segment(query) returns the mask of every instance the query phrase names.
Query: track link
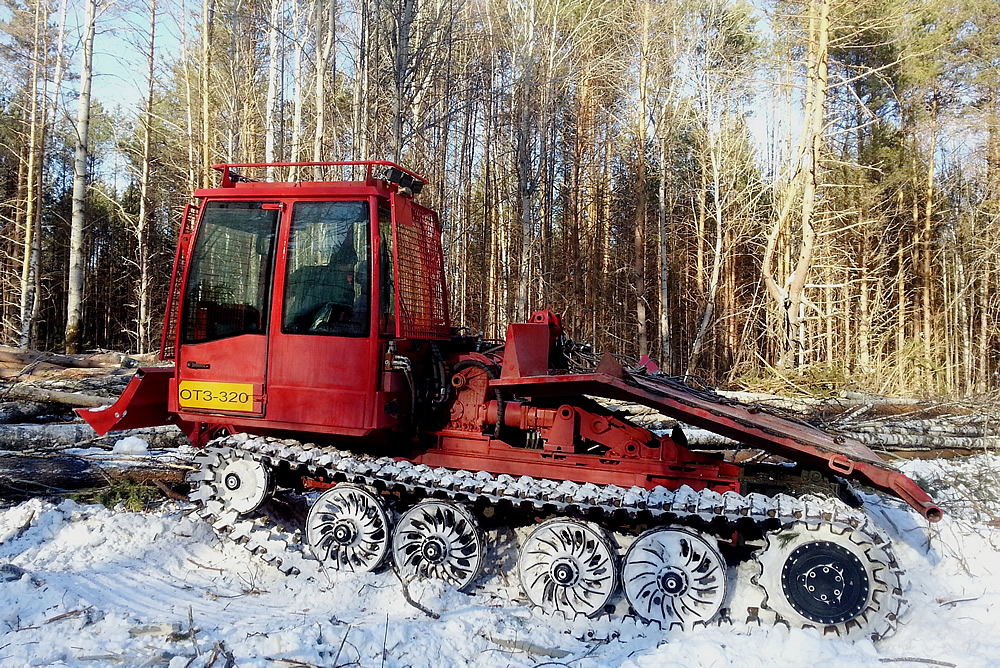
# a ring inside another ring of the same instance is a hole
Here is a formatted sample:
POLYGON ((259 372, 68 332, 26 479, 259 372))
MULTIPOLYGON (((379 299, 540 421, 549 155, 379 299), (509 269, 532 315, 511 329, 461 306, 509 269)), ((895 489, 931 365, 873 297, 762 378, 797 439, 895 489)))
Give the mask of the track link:
POLYGON ((747 605, 747 621, 819 628, 823 633, 855 637, 863 635, 877 641, 892 634, 905 605, 900 584, 902 575, 891 548, 889 537, 862 512, 834 499, 804 496, 720 493, 709 490, 696 492, 686 486, 674 491, 659 487, 651 490, 523 477, 429 467, 387 457, 375 457, 277 438, 238 434, 214 440, 195 460, 201 467, 187 478, 194 485, 190 498, 202 504, 197 513, 221 535, 237 542, 287 574, 318 573, 322 568, 303 544, 301 528, 287 530, 265 515, 242 517, 222 502, 213 470, 234 457, 247 457, 275 469, 286 468, 295 475, 358 484, 382 491, 468 503, 478 507, 507 506, 526 513, 588 518, 611 526, 632 522, 694 526, 723 537, 751 525, 764 530, 767 545, 752 556, 757 574, 751 582, 760 591, 755 605, 747 605), (824 537, 844 536, 872 558, 882 604, 879 618, 862 629, 856 624, 817 624, 781 614, 782 607, 769 600, 767 568, 759 559, 782 535, 796 528, 823 532, 824 537))

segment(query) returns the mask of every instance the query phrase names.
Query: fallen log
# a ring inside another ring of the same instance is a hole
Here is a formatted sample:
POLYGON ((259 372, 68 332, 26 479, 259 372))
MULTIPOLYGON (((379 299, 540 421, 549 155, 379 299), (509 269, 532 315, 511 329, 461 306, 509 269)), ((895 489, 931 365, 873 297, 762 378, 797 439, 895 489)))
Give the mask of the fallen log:
POLYGON ((0 365, 9 364, 14 365, 19 364, 23 367, 33 364, 46 364, 53 367, 70 368, 111 368, 121 366, 121 358, 115 360, 90 357, 63 355, 10 347, 6 346, 0 346, 0 365))
POLYGON ((98 407, 111 405, 115 400, 109 398, 62 391, 51 390, 31 385, 23 385, 16 384, 6 387, 0 388, 0 400, 13 400, 56 403, 76 407, 98 407))
POLYGON ((1000 437, 982 437, 948 436, 927 433, 923 434, 863 433, 847 432, 850 437, 874 449, 889 450, 906 450, 910 449, 927 450, 954 450, 977 451, 981 452, 1000 450, 1000 437))
POLYGON ((77 491, 106 486, 123 481, 169 487, 183 482, 184 476, 191 468, 187 459, 190 450, 155 456, 114 452, 113 447, 119 440, 131 436, 143 439, 151 450, 170 450, 189 442, 176 427, 169 426, 130 430, 98 438, 85 423, 68 424, 0 425, 0 498, 19 499, 34 496, 77 491))
POLYGON ((54 406, 48 403, 24 401, 15 401, 13 402, 0 402, 0 425, 31 422, 51 421, 57 417, 72 415, 68 406, 54 406))
POLYGON ((181 484, 188 469, 181 467, 151 465, 147 462, 137 465, 121 462, 94 461, 81 456, 30 456, 9 454, 0 456, 0 499, 21 499, 33 496, 56 494, 105 487, 121 481, 155 485, 157 481, 165 485, 181 484))
POLYGON ((42 361, 37 361, 26 364, 19 362, 11 361, 7 361, 0 359, 0 370, 6 370, 25 374, 43 371, 66 371, 67 367, 60 365, 42 361))
POLYGON ((935 420, 918 422, 854 425, 850 424, 838 425, 839 429, 848 433, 898 434, 905 435, 934 435, 960 437, 1000 437, 1000 430, 994 420, 962 423, 951 421, 935 420))
MULTIPOLYGON (((915 451, 957 451, 969 454, 976 452, 1000 451, 1000 437, 981 437, 949 436, 931 433, 919 434, 907 434, 872 432, 863 433, 841 430, 844 435, 865 444, 874 450, 890 452, 915 451)), ((738 442, 706 430, 693 428, 681 425, 689 447, 701 449, 718 449, 727 450, 739 447, 738 442)), ((671 428, 657 429, 657 433, 670 433, 671 428)))
POLYGON ((133 436, 144 439, 152 450, 163 450, 177 447, 188 443, 187 439, 176 426, 170 425, 115 432, 99 438, 88 424, 80 422, 64 424, 28 424, 0 425, 0 450, 20 452, 41 452, 50 453, 68 448, 101 447, 111 448, 118 441, 128 436, 133 436))

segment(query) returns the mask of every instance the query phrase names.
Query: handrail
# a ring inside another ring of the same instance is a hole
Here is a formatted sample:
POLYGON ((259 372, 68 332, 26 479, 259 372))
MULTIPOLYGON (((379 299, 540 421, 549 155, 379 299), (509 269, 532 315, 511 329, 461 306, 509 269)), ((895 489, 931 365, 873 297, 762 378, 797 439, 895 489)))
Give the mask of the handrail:
POLYGON ((366 166, 366 180, 371 180, 373 167, 380 166, 394 168, 416 180, 424 184, 428 182, 427 178, 411 170, 391 161, 381 160, 368 160, 366 161, 345 161, 311 162, 243 163, 222 163, 211 165, 212 169, 222 172, 223 178, 223 187, 231 187, 233 183, 230 178, 230 168, 301 167, 355 166, 366 166))

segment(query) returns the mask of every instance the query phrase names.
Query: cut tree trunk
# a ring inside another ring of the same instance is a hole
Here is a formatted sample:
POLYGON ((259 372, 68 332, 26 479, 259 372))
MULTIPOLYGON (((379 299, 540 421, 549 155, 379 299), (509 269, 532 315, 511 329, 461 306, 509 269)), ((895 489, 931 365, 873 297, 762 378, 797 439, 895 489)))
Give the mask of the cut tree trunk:
POLYGON ((173 425, 153 427, 117 432, 100 437, 86 424, 80 422, 65 424, 10 424, 0 426, 0 450, 11 452, 40 452, 50 455, 72 447, 82 448, 105 444, 110 448, 117 441, 129 436, 134 436, 145 440, 151 449, 160 450, 177 447, 188 443, 186 437, 173 425))
POLYGON ((29 401, 11 401, 9 402, 0 402, 0 425, 38 421, 51 421, 54 416, 66 415, 69 410, 67 406, 53 406, 49 403, 29 401))
POLYGON ((0 389, 0 399, 20 401, 30 401, 54 403, 78 407, 86 407, 91 408, 111 405, 115 400, 104 397, 52 390, 30 385, 14 385, 4 389, 0 389))
POLYGON ((98 438, 86 424, 51 424, 29 425, 0 425, 0 484, 0 499, 17 499, 41 495, 62 493, 107 486, 122 481, 140 482, 159 486, 181 483, 190 467, 183 456, 175 458, 175 462, 168 462, 142 455, 108 453, 84 454, 77 448, 91 448, 105 443, 109 450, 115 442, 127 436, 143 438, 152 450, 170 449, 189 443, 181 432, 172 426, 133 430, 98 438))
POLYGON ((165 467, 94 461, 83 457, 61 456, 55 457, 11 455, 2 455, 0 459, 0 499, 19 499, 103 487, 122 481, 169 485, 182 483, 186 472, 184 468, 165 467))
POLYGON ((6 346, 0 346, 0 364, 6 364, 26 366, 36 362, 49 364, 60 367, 81 368, 105 368, 121 366, 121 359, 111 362, 102 355, 97 358, 85 356, 73 356, 54 354, 6 346))

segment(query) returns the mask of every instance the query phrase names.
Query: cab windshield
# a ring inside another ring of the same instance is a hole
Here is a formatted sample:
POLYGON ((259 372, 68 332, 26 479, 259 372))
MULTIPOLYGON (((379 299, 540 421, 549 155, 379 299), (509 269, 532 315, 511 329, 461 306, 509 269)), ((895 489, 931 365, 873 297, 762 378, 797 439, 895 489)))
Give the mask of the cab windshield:
POLYGON ((279 212, 275 209, 262 209, 263 202, 216 202, 206 204, 193 249, 183 302, 182 343, 197 343, 247 334, 265 334, 267 322, 276 230, 279 212))

